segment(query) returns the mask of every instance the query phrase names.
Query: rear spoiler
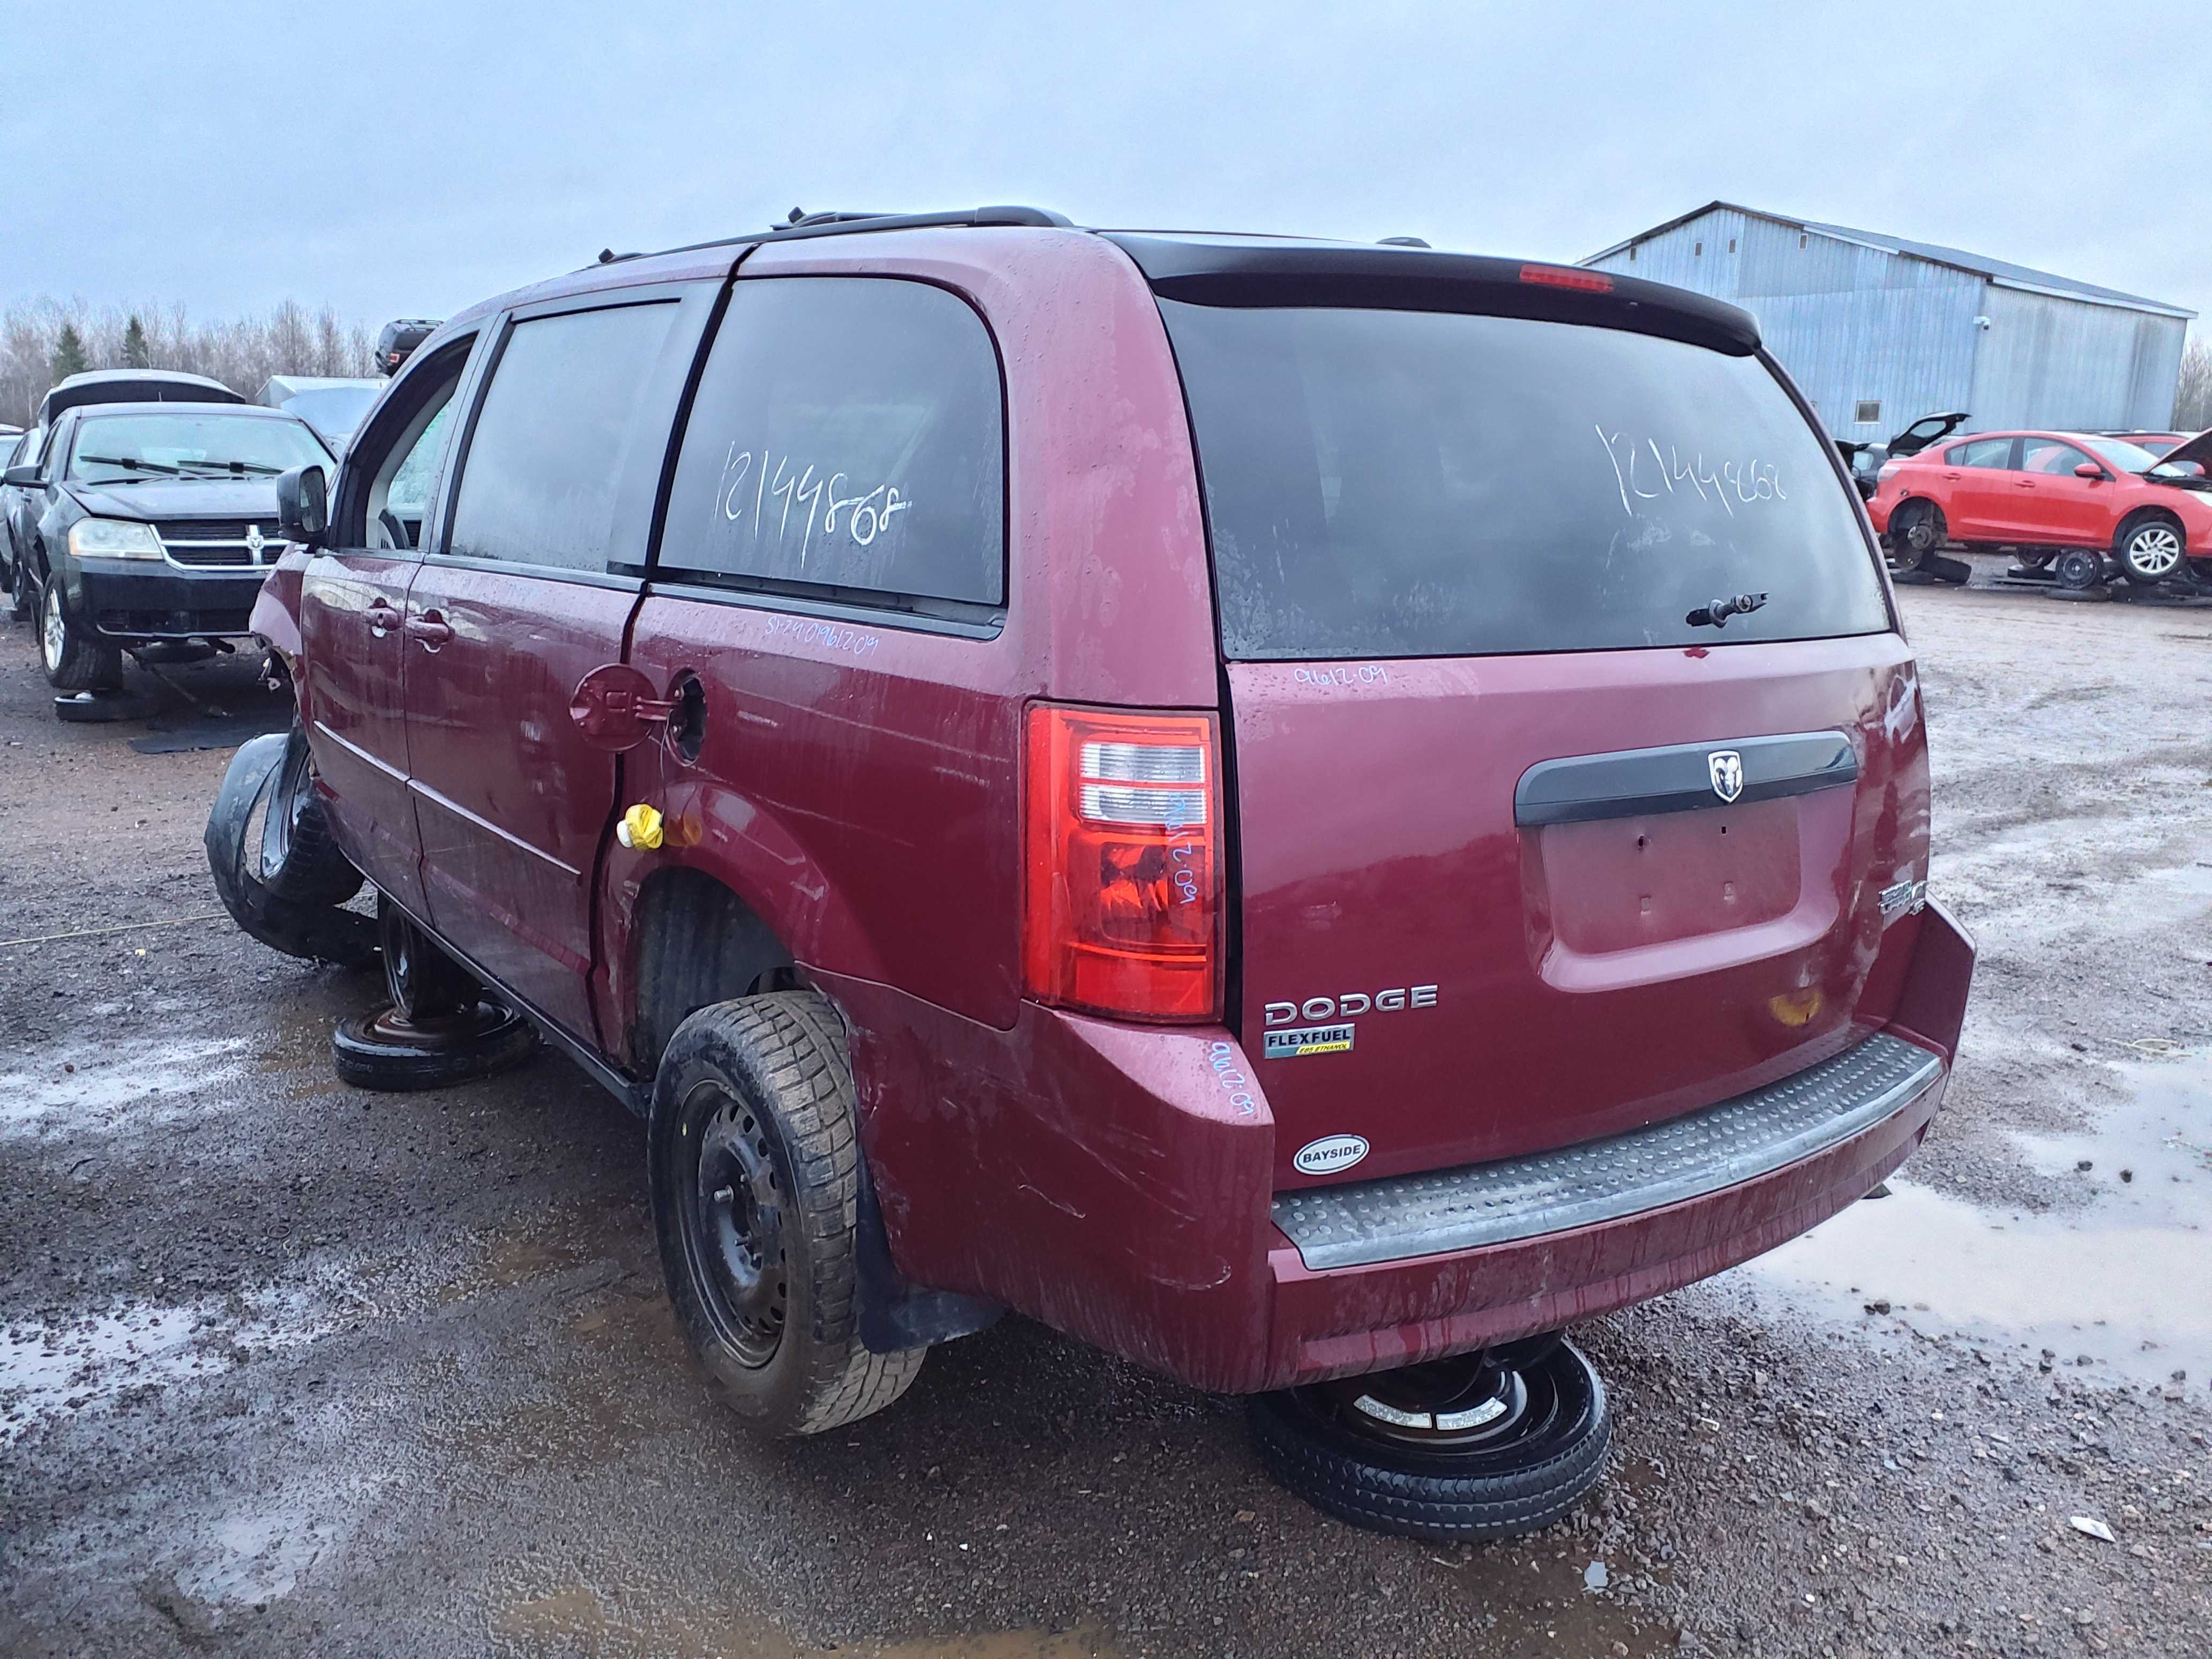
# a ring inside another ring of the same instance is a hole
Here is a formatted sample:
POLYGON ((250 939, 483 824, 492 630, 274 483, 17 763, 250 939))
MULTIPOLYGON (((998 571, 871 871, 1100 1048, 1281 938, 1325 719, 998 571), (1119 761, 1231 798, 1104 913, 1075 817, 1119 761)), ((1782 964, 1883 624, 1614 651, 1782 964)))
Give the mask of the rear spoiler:
POLYGON ((1577 267, 1396 246, 1236 240, 1113 233, 1107 236, 1133 259, 1156 294, 1164 298, 1218 307, 1287 307, 1417 310, 1517 317, 1625 330, 1677 339, 1733 356, 1751 356, 1761 346, 1757 323, 1748 312, 1718 300, 1664 284, 1577 267))

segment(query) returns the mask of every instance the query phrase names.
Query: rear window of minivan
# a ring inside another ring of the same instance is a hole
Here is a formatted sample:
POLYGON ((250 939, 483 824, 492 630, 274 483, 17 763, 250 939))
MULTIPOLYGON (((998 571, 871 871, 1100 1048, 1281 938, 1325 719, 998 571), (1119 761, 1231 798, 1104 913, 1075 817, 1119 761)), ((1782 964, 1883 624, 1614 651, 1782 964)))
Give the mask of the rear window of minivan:
POLYGON ((1890 621, 1871 548, 1826 442, 1762 360, 1626 331, 1540 320, 1425 311, 1212 307, 1161 299, 1192 417, 1212 549, 1224 651, 1238 659, 1496 654, 1804 639, 1885 631, 1890 621), (1687 613, 1718 597, 1763 591, 1769 603, 1719 630, 1689 624, 1687 613))

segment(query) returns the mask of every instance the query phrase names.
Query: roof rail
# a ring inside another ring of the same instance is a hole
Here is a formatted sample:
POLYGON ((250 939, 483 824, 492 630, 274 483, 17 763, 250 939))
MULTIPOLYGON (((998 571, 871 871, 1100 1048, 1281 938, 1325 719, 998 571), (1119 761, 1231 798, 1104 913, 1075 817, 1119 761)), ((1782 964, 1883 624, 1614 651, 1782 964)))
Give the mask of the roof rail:
MULTIPOLYGON (((795 212, 792 222, 757 233, 749 233, 656 251, 659 253, 680 253, 723 246, 911 228, 959 227, 1073 228, 1067 216, 1031 206, 995 205, 972 209, 916 214, 795 212)), ((602 264, 654 255, 624 254, 600 259, 602 264)))

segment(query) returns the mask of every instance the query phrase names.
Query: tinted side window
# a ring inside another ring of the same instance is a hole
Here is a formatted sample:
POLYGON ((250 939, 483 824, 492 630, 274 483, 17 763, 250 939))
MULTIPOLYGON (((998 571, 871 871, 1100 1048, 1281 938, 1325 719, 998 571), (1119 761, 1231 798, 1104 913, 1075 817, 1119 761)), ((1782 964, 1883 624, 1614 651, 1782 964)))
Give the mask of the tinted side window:
POLYGON ((642 497, 647 509, 665 442, 667 416, 647 396, 678 307, 672 301, 563 313, 516 323, 497 361, 465 450, 447 550, 456 556, 598 571, 615 563, 642 563, 648 513, 623 510, 642 497))
POLYGON ((810 588, 995 605, 1004 599, 1003 445, 1000 378, 994 349, 979 317, 956 296, 922 283, 890 279, 791 277, 737 283, 696 393, 678 466, 659 560, 662 570, 810 588))
POLYGON ((1954 466, 2005 470, 2010 469, 2014 440, 2008 438, 1994 438, 1976 441, 1948 451, 1946 456, 1947 463, 1954 466))

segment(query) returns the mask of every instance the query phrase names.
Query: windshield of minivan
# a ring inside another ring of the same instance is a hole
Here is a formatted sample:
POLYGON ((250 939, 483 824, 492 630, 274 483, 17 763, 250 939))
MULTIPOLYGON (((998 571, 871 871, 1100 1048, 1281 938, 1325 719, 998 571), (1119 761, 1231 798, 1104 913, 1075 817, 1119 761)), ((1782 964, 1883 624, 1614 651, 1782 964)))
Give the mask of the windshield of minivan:
POLYGON ((332 458, 306 426, 295 419, 210 412, 188 414, 163 412, 89 416, 80 421, 71 450, 70 477, 85 483, 109 484, 149 477, 272 477, 297 465, 330 466, 332 458))
POLYGON ((1761 361, 1624 331, 1520 319, 1427 312, 1206 307, 1162 300, 1195 430, 1226 654, 1237 659, 1492 654, 1828 637, 1887 630, 1889 621, 1873 552, 1829 446, 1761 361), (1713 599, 1762 592, 1769 602, 1719 629, 1686 620, 1713 599))

